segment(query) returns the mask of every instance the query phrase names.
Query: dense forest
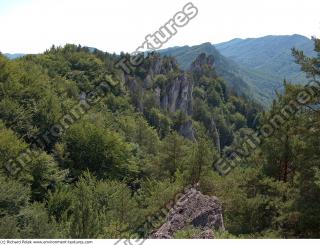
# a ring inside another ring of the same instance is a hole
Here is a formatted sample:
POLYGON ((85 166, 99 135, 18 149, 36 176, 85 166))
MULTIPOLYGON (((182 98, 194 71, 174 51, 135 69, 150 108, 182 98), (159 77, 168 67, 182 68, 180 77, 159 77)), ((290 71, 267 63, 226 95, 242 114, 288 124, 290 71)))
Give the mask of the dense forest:
MULTIPOLYGON (((312 83, 308 85, 293 85, 284 80, 285 91, 277 95, 269 109, 260 104, 226 83, 215 71, 215 57, 201 52, 188 69, 181 69, 175 58, 154 52, 147 54, 141 66, 131 67, 129 74, 116 67, 120 58, 131 59, 129 54, 110 54, 95 49, 68 44, 63 47, 52 47, 42 54, 25 56, 11 61, 0 53, 0 238, 108 238, 147 237, 164 222, 165 215, 145 225, 148 218, 165 206, 188 185, 196 184, 202 193, 218 197, 222 205, 225 231, 215 231, 215 238, 320 238, 320 112, 318 104, 320 99, 320 39, 314 39, 316 57, 306 57, 303 52, 293 49, 293 56, 312 83), (228 159, 234 151, 240 157, 227 174, 222 174, 214 166, 219 159, 228 159), (273 126, 273 132, 264 137, 262 129, 278 116, 286 114, 285 119, 273 126), (241 151, 252 134, 261 139, 249 153, 241 151)), ((187 237, 197 229, 180 231, 176 238, 187 237)))

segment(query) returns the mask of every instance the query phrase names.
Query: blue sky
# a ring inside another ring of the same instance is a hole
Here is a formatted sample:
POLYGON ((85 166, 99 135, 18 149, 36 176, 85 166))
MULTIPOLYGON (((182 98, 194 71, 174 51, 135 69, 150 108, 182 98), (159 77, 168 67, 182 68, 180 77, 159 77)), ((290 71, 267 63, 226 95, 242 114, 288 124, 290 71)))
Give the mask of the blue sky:
MULTIPOLYGON (((142 43, 147 35, 155 32, 178 12, 189 1, 183 0, 83 0, 0 0, 0 28, 1 32, 0 45, 0 51, 4 53, 41 53, 53 44, 60 45, 71 43, 85 45, 98 48, 105 51, 118 53, 121 51, 132 52, 142 43)), ((216 43, 238 38, 258 37, 268 35, 277 35, 300 34, 308 37, 319 36, 320 30, 320 0, 293 0, 289 1, 275 0, 193 0, 194 5, 199 9, 199 13, 189 24, 182 28, 177 33, 164 47, 187 45, 194 45, 206 42, 216 43)))
POLYGON ((8 11, 11 9, 12 9, 16 6, 20 4, 26 3, 30 0, 10 0, 12 1, 4 0, 0 0, 0 14, 8 11))

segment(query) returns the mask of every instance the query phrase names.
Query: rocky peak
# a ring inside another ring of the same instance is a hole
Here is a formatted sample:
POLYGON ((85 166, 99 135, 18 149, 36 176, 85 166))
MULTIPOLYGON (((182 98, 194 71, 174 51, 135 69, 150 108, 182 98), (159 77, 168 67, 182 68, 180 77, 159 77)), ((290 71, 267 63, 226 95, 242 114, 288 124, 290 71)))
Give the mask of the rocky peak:
POLYGON ((192 63, 190 69, 192 71, 200 71, 206 68, 212 69, 214 66, 214 59, 213 55, 208 55, 208 57, 205 53, 201 53, 192 63))
POLYGON ((170 58, 168 62, 156 57, 153 57, 147 75, 141 79, 141 77, 131 76, 125 76, 125 83, 133 95, 139 94, 143 94, 147 90, 154 90, 155 101, 157 101, 159 107, 169 112, 174 113, 180 111, 188 115, 192 115, 192 101, 193 85, 191 79, 187 76, 185 72, 178 71, 176 70, 174 61, 170 58), (158 75, 164 75, 166 78, 165 84, 161 86, 154 84, 155 80, 158 75))
POLYGON ((148 74, 152 76, 154 76, 160 74, 167 74, 174 71, 178 71, 179 69, 178 64, 175 58, 173 57, 159 57, 161 56, 157 53, 150 53, 146 59, 146 64, 148 67, 148 74))
MULTIPOLYGON (((150 53, 137 74, 124 77, 124 80, 132 96, 136 99, 135 103, 140 112, 144 110, 143 97, 146 91, 151 91, 154 95, 154 100, 159 108, 172 113, 181 112, 188 116, 192 115, 193 85, 191 78, 187 73, 179 69, 177 62, 174 57, 160 57, 160 55, 156 53, 150 53), (161 82, 157 82, 158 77, 161 77, 161 82)), ((191 120, 184 122, 178 130, 184 137, 194 140, 194 134, 191 120)))
POLYGON ((202 229, 203 231, 198 238, 213 238, 212 229, 220 229, 224 230, 223 218, 222 213, 222 208, 220 203, 217 197, 204 195, 199 191, 192 187, 178 200, 173 208, 169 212, 167 216, 164 224, 152 235, 152 238, 172 238, 175 232, 184 228, 189 225, 191 225, 194 227, 202 229))
POLYGON ((176 77, 169 81, 167 87, 160 89, 158 86, 158 92, 160 96, 159 101, 160 99, 160 107, 170 112, 176 112, 179 110, 187 115, 191 115, 192 111, 192 97, 193 87, 191 82, 185 74, 176 77))

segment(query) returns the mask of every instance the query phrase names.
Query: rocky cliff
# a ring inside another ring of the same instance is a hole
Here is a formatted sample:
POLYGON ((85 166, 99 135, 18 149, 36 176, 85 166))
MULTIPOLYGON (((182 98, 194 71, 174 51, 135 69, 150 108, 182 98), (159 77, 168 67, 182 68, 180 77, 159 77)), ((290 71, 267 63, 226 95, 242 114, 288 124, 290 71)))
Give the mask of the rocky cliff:
MULTIPOLYGON (((192 115, 192 100, 193 86, 192 81, 186 72, 180 70, 175 59, 171 57, 165 57, 161 58, 160 55, 152 53, 148 56, 142 66, 138 68, 134 75, 127 75, 123 78, 129 90, 139 111, 143 112, 145 107, 144 100, 145 95, 151 92, 155 105, 165 111, 172 113, 181 112, 187 116, 192 115)), ((191 120, 184 121, 178 130, 184 137, 194 140, 194 134, 191 120)))

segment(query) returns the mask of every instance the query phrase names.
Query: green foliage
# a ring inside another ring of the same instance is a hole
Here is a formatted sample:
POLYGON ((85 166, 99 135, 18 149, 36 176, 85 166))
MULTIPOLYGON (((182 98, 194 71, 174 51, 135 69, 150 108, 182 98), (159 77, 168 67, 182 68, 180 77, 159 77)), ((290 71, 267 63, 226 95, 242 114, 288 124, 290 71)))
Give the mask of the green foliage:
POLYGON ((58 229, 55 222, 50 222, 48 215, 45 208, 43 204, 39 203, 34 203, 28 207, 23 210, 20 214, 18 219, 21 227, 21 233, 20 231, 21 238, 36 239, 34 238, 50 239, 60 237, 58 229))
POLYGON ((78 181, 72 194, 74 198, 72 204, 65 206, 67 211, 71 205, 71 221, 70 236, 77 238, 86 238, 95 237, 106 238, 124 236, 129 237, 130 231, 134 230, 139 214, 137 203, 131 196, 131 190, 123 183, 115 181, 97 181, 89 172, 85 172, 83 176, 78 181))
POLYGON ((138 220, 140 211, 139 212, 137 201, 132 197, 132 193, 128 186, 125 183, 116 181, 108 181, 104 182, 99 182, 96 187, 95 193, 98 204, 100 208, 106 208, 106 215, 105 219, 108 220, 107 226, 111 226, 116 223, 121 226, 121 232, 125 232, 134 230, 138 220))
POLYGON ((73 207, 74 197, 73 193, 70 187, 63 185, 59 185, 54 191, 50 191, 48 194, 47 201, 47 207, 49 216, 54 218, 58 223, 65 222, 69 220, 72 212, 73 207))
MULTIPOLYGON (((212 166, 218 158, 228 156, 264 125, 270 123, 270 118, 282 113, 284 106, 290 104, 304 88, 284 83, 284 94, 278 96, 269 110, 261 113, 261 107, 241 93, 235 92, 242 80, 230 87, 219 77, 219 73, 208 64, 183 72, 172 57, 161 58, 157 53, 149 54, 141 66, 133 68, 131 75, 125 76, 115 68, 118 56, 75 45, 67 45, 63 47, 53 47, 43 54, 26 56, 10 62, 0 54, 0 238, 126 238, 137 236, 147 237, 163 223, 177 196, 188 184, 197 184, 204 194, 217 196, 222 204, 226 231, 214 231, 216 238, 270 238, 319 237, 320 217, 319 122, 319 89, 314 88, 312 99, 306 104, 300 104, 297 111, 277 126, 274 133, 262 139, 251 152, 240 160, 228 176, 220 176, 212 166), (106 94, 81 117, 73 117, 61 135, 44 137, 52 125, 60 124, 63 115, 70 115, 74 106, 88 98, 88 93, 102 82, 107 84, 106 94), (183 103, 179 108, 162 99, 173 92, 173 86, 186 83, 193 87, 193 98, 179 93, 177 101, 183 103), (21 170, 17 173, 8 172, 8 163, 15 163, 17 156, 25 159, 18 164, 21 170), (185 124, 191 125, 193 137, 185 138, 181 135, 185 124), (35 142, 48 140, 42 147, 35 142)), ((319 77, 319 57, 307 58, 303 52, 294 50, 294 55, 304 71, 316 82, 319 77)), ((198 235, 200 231, 190 226, 174 234, 176 238, 190 238, 198 235)), ((215 53, 211 45, 206 44, 192 50, 192 56, 204 48, 215 53)), ((220 67, 227 61, 218 56, 215 61, 220 67)), ((319 40, 315 39, 315 50, 319 52, 319 40)), ((226 70, 224 75, 231 76, 226 70)))
POLYGON ((35 153, 37 156, 32 159, 28 166, 28 169, 30 177, 30 182, 32 193, 32 200, 37 201, 43 201, 48 189, 53 189, 57 183, 61 183, 65 179, 67 172, 66 170, 60 170, 57 164, 51 155, 41 152, 35 153))
MULTIPOLYGON (((22 153, 27 148, 27 144, 20 139, 19 138, 15 132, 11 130, 6 128, 2 122, 1 120, 0 123, 0 156, 1 172, 5 173, 5 174, 9 175, 12 174, 8 171, 8 167, 10 169, 11 164, 14 164, 10 162, 11 159, 13 163, 14 162, 21 152, 22 153)), ((16 167, 20 167, 18 166, 13 166, 16 167)))
POLYGON ((104 210, 100 210, 99 206, 94 197, 94 192, 96 183, 96 179, 87 172, 81 177, 77 183, 73 194, 75 198, 73 205, 73 213, 71 219, 71 229, 70 231, 71 237, 83 239, 93 237, 97 237, 101 230, 101 220, 100 216, 102 215, 104 210))
POLYGON ((161 154, 160 158, 162 171, 161 172, 165 175, 166 171, 168 176, 173 176, 174 174, 178 169, 181 170, 183 169, 185 164, 186 164, 186 157, 188 153, 190 150, 190 142, 181 136, 174 132, 174 133, 170 134, 165 138, 163 140, 161 146, 161 151, 160 149, 161 154))
POLYGON ((20 238, 20 235, 18 229, 18 225, 15 217, 13 216, 6 216, 0 219, 0 236, 1 238, 12 239, 16 239, 20 238))
POLYGON ((208 174, 212 168, 212 163, 214 159, 214 152, 212 148, 212 146, 208 140, 204 139, 200 139, 199 141, 194 144, 191 150, 190 150, 188 162, 185 169, 187 175, 188 183, 195 184, 202 181, 204 176, 208 174))
POLYGON ((158 135, 155 129, 150 126, 144 118, 139 115, 134 116, 132 113, 129 115, 120 115, 117 121, 120 127, 123 131, 123 133, 129 142, 137 143, 141 149, 144 153, 151 154, 157 154, 160 142, 158 135))
POLYGON ((85 121, 75 124, 70 128, 65 136, 64 140, 67 150, 70 155, 70 162, 69 166, 75 175, 79 175, 84 170, 88 169, 101 178, 106 177, 124 177, 130 166, 132 160, 131 158, 132 146, 124 141, 124 139, 118 134, 102 128, 100 128, 93 124, 85 121))
POLYGON ((158 109, 157 108, 153 108, 147 113, 146 117, 147 115, 148 120, 152 126, 156 128, 158 133, 160 136, 162 138, 169 134, 170 131, 173 123, 172 124, 172 120, 158 109))
POLYGON ((7 178, 0 175, 0 214, 1 220, 4 216, 9 215, 17 215, 20 211, 22 209, 28 205, 29 201, 30 190, 29 186, 26 186, 13 179, 7 178))
POLYGON ((176 232, 174 235, 174 238, 177 239, 191 239, 197 237, 202 231, 203 230, 192 227, 189 227, 185 228, 176 232))

